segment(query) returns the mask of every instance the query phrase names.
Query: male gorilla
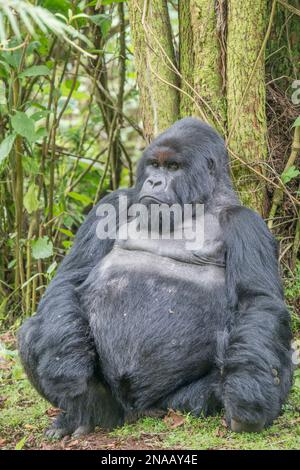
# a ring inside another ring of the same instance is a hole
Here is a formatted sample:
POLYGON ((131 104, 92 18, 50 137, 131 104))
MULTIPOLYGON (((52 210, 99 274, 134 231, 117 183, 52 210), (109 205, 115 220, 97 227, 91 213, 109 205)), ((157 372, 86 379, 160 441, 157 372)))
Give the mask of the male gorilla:
POLYGON ((260 431, 278 416, 291 386, 292 372, 290 344, 291 336, 289 313, 284 303, 281 281, 278 272, 277 244, 259 215, 240 205, 231 183, 228 171, 228 157, 223 140, 210 126, 194 118, 184 118, 155 139, 145 151, 138 166, 136 187, 110 193, 98 204, 110 203, 117 209, 120 195, 127 195, 128 207, 139 202, 150 208, 149 204, 204 204, 204 243, 199 251, 188 251, 180 240, 101 240, 97 236, 97 206, 92 210, 79 230, 72 251, 67 255, 41 301, 36 315, 25 322, 19 333, 20 356, 29 378, 39 393, 62 411, 48 432, 48 436, 57 437, 72 433, 79 435, 90 431, 97 425, 110 428, 141 415, 162 412, 170 408, 205 416, 225 408, 227 422, 233 431, 260 431))

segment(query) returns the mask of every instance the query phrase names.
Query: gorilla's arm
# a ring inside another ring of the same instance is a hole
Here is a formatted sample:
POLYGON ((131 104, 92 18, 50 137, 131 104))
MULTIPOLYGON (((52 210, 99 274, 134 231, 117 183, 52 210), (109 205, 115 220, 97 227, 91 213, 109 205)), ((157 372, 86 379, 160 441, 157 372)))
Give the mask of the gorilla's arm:
POLYGON ((285 305, 278 267, 277 243, 258 214, 243 207, 235 206, 223 210, 220 221, 224 231, 226 247, 226 281, 228 294, 233 314, 233 328, 230 334, 224 357, 223 378, 225 408, 233 429, 238 430, 241 422, 249 425, 249 431, 254 424, 260 427, 271 422, 278 413, 291 385, 291 370, 290 347, 291 334, 289 313, 285 305))
MULTIPOLYGON (((66 256, 40 302, 37 314, 25 322, 19 333, 19 345, 21 358, 28 376, 42 395, 47 391, 47 397, 58 406, 62 406, 61 397, 80 394, 85 391, 87 380, 92 376, 95 366, 93 345, 88 335, 88 325, 81 308, 77 294, 76 289, 87 277, 92 268, 112 249, 114 241, 110 239, 102 240, 97 239, 96 229, 100 219, 96 213, 99 204, 89 214, 78 232, 73 246, 70 253, 66 256)), ((133 195, 131 189, 113 192, 103 199, 100 204, 109 203, 115 207, 118 215, 118 197, 121 193, 127 195, 128 199, 133 195)))

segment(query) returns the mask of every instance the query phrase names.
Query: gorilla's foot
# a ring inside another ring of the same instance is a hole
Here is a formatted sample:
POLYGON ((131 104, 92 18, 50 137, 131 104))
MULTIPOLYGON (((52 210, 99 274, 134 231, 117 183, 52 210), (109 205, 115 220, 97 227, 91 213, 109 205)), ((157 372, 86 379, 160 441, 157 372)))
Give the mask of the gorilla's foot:
POLYGON ((53 422, 49 428, 45 430, 45 436, 50 439, 61 439, 65 436, 67 435, 71 435, 74 430, 70 425, 64 412, 61 412, 53 422))
POLYGON ((243 423, 231 418, 230 426, 232 431, 235 432, 240 433, 245 432, 249 433, 260 432, 263 430, 265 423, 264 421, 259 422, 255 423, 243 423))
POLYGON ((94 427, 90 425, 81 425, 76 429, 72 435, 72 437, 77 438, 88 434, 94 431, 94 427))
POLYGON ((50 439, 54 439, 58 440, 63 438, 65 436, 70 434, 68 429, 64 428, 59 428, 52 426, 45 430, 45 437, 49 438, 50 439))

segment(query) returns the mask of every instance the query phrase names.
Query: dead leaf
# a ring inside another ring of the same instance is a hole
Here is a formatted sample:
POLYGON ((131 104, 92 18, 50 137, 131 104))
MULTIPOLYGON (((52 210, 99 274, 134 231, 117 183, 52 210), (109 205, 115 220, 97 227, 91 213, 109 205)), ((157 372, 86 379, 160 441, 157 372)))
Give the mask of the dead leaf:
POLYGON ((29 430, 31 430, 35 429, 35 426, 29 424, 25 424, 24 427, 25 428, 29 430))
POLYGON ((56 408, 50 408, 46 411, 46 415, 50 417, 54 417, 58 415, 60 413, 60 409, 56 408))
POLYGON ((7 397, 0 396, 0 407, 1 409, 4 405, 4 404, 7 399, 7 397))
POLYGON ((170 428, 174 429, 179 427, 185 424, 185 420, 184 416, 177 412, 177 413, 173 410, 169 410, 167 415, 165 416, 163 420, 170 428))
POLYGON ((217 428, 215 432, 215 436, 218 437, 223 438, 225 436, 225 432, 223 431, 219 428, 217 428))

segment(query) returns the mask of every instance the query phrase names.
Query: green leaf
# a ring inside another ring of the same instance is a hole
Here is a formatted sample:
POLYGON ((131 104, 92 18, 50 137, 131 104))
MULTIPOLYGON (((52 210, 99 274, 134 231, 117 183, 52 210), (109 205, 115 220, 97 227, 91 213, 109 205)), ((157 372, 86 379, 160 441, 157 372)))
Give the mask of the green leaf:
POLYGON ((290 168, 281 175, 281 179, 285 184, 289 182, 293 179, 300 175, 300 171, 294 166, 292 165, 290 168))
POLYGON ((69 192, 68 195, 69 196, 75 200, 76 200, 86 205, 93 203, 93 200, 87 196, 85 195, 74 192, 69 192))
POLYGON ((127 0, 102 0, 101 3, 101 5, 109 5, 117 3, 122 3, 126 1, 127 0))
POLYGON ((35 175, 40 174, 40 167, 38 161, 33 158, 26 155, 25 154, 22 158, 23 166, 25 172, 29 175, 35 175))
POLYGON ((28 190, 24 197, 24 206, 29 214, 30 214, 35 211, 39 208, 38 193, 38 189, 37 185, 33 183, 33 184, 30 185, 28 190))
POLYGON ((47 258, 53 255, 53 245, 52 243, 47 236, 44 236, 32 242, 32 255, 34 259, 38 260, 47 258))
POLYGON ((3 162, 9 154, 11 150, 15 140, 16 135, 14 134, 10 134, 1 142, 0 147, 0 164, 4 163, 3 162))
POLYGON ((44 118, 46 118, 49 113, 49 111, 45 110, 41 110, 39 111, 38 111, 31 115, 30 118, 34 120, 36 122, 44 118))
POLYGON ((27 440, 27 436, 25 436, 16 444, 15 449, 16 450, 22 450, 27 440))
POLYGON ((40 139, 45 137, 46 135, 47 137, 47 129, 43 127, 40 128, 36 131, 35 136, 34 142, 35 142, 40 139))
MULTIPOLYGON (((1 55, 5 62, 15 69, 18 69, 20 63, 21 57, 20 50, 18 49, 17 51, 11 52, 3 51, 1 54, 1 55)), ((10 47, 14 47, 13 40, 10 44, 10 47)), ((15 43, 15 46, 17 46, 17 43, 15 43)))
MULTIPOLYGON (((72 88, 73 84, 73 80, 71 79, 67 79, 66 81, 65 79, 65 84, 66 88, 70 90, 72 88)), ((76 79, 74 90, 77 91, 80 85, 80 82, 77 80, 76 79)))
POLYGON ((68 10, 68 9, 72 8, 72 2, 69 0, 41 0, 40 5, 54 13, 58 13, 58 12, 67 14, 68 10))
POLYGON ((61 233, 62 233, 71 238, 74 238, 75 236, 70 230, 58 227, 53 227, 57 230, 61 233))
POLYGON ((4 81, 0 80, 0 106, 5 106, 7 104, 6 95, 6 87, 4 81))
POLYGON ((5 72, 6 73, 2 73, 2 76, 7 77, 10 73, 10 68, 7 62, 0 60, 0 71, 2 67, 3 68, 5 72))
POLYGON ((68 240, 64 240, 62 243, 62 244, 64 247, 64 248, 68 249, 72 247, 73 243, 72 241, 68 240))
POLYGON ((90 20, 95 24, 100 27, 101 31, 103 36, 106 37, 111 27, 112 21, 111 17, 102 14, 98 14, 90 17, 90 20))
POLYGON ((14 116, 11 117, 11 124, 16 133, 27 139, 29 143, 30 143, 34 142, 36 137, 35 130, 34 121, 30 118, 23 112, 17 111, 14 116))
POLYGON ((44 65, 36 65, 38 66, 34 66, 30 67, 19 74, 19 78, 29 77, 40 76, 46 76, 50 74, 50 70, 44 65))
POLYGON ((300 116, 294 121, 296 122, 294 122, 292 127, 299 127, 300 125, 300 116))
POLYGON ((55 261, 48 267, 47 271, 47 275, 48 273, 49 275, 53 273, 57 266, 57 262, 55 261))

